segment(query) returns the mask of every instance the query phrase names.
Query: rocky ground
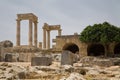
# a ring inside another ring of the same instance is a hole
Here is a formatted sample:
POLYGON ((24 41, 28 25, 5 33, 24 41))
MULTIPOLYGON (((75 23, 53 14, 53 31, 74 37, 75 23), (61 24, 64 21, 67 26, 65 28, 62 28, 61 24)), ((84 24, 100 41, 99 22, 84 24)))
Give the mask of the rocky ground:
POLYGON ((103 64, 105 65, 99 65, 94 62, 98 62, 97 63, 101 60, 96 60, 96 58, 92 59, 94 58, 84 58, 82 59, 76 63, 73 64, 73 66, 69 65, 60 65, 60 62, 55 62, 55 61, 51 64, 53 65, 47 66, 31 66, 31 63, 27 62, 28 63, 22 62, 14 62, 10 63, 6 62, 0 62, 0 79, 11 80, 15 80, 26 79, 31 80, 29 79, 36 80, 120 80, 120 66, 118 65, 113 65, 110 63, 109 63, 108 59, 104 59, 102 63, 103 64), (109 64, 106 63, 108 62, 109 64))

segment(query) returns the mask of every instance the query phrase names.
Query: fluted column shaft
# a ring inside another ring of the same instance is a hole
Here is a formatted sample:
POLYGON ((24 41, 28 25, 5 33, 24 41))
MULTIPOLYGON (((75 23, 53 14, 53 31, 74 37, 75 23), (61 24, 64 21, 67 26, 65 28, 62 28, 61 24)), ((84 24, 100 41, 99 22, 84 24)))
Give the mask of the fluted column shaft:
POLYGON ((34 22, 34 44, 36 48, 37 46, 37 42, 38 44, 37 37, 37 22, 34 22))
POLYGON ((61 30, 62 32, 61 28, 59 31, 58 29, 58 36, 61 36, 61 30))
POLYGON ((43 27, 43 48, 46 49, 46 31, 43 27))
POLYGON ((29 20, 29 46, 32 46, 32 20, 29 20))
POLYGON ((50 49, 50 30, 47 30, 47 49, 50 49))
POLYGON ((16 39, 16 46, 20 46, 20 20, 16 20, 17 22, 17 26, 16 39))

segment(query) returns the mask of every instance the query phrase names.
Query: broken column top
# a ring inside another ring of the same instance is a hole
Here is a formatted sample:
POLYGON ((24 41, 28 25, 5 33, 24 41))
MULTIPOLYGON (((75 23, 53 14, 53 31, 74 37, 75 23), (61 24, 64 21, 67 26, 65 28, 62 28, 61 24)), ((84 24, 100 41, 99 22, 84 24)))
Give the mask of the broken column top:
POLYGON ((62 27, 59 25, 49 25, 46 23, 45 22, 43 28, 47 30, 62 30, 60 28, 62 27))
POLYGON ((28 20, 28 19, 33 21, 33 22, 38 20, 38 17, 32 13, 26 13, 24 14, 17 14, 18 21, 19 20, 28 20))

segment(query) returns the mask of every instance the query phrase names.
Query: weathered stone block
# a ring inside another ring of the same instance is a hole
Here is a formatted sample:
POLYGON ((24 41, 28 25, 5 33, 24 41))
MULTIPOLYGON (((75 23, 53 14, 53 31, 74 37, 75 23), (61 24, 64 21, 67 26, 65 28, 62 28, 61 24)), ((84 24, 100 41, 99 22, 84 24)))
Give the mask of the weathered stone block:
POLYGON ((4 61, 4 55, 3 48, 4 47, 0 46, 0 62, 3 61, 4 61))
POLYGON ((31 65, 34 66, 48 66, 52 64, 52 58, 50 57, 33 57, 31 61, 31 65))
POLYGON ((30 62, 31 61, 31 57, 35 56, 34 55, 33 53, 19 53, 19 61, 22 62, 30 62))
POLYGON ((19 80, 20 79, 25 79, 26 77, 26 73, 25 72, 22 72, 18 73, 19 80))
POLYGON ((5 57, 5 62, 12 62, 12 54, 6 54, 5 57))
POLYGON ((75 56, 72 52, 68 51, 63 51, 61 57, 61 65, 73 65, 73 64, 75 60, 75 56))

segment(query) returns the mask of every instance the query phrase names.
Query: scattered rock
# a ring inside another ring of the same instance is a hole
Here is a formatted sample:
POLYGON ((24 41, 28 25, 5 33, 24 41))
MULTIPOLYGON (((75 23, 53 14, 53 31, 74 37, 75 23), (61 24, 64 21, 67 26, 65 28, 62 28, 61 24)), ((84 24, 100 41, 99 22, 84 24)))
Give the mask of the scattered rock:
POLYGON ((113 61, 109 60, 111 59, 106 59, 94 57, 87 56, 87 57, 80 58, 82 59, 78 62, 81 63, 83 63, 83 66, 91 66, 96 65, 106 67, 113 66, 114 65, 113 61))
POLYGON ((64 65, 61 67, 65 69, 65 71, 70 72, 70 73, 74 71, 74 68, 70 65, 64 65))
POLYGON ((96 70, 90 70, 86 73, 89 74, 94 75, 98 75, 100 73, 96 70))
POLYGON ((52 54, 52 57, 53 61, 57 61, 60 62, 61 60, 61 54, 52 54))
POLYGON ((18 75, 19 79, 26 79, 26 73, 24 72, 19 72, 18 75))
POLYGON ((105 69, 108 71, 115 71, 119 69, 120 69, 120 66, 111 66, 105 69))
POLYGON ((4 62, 0 65, 3 66, 8 66, 8 63, 4 62))
POLYGON ((80 69, 79 73, 83 75, 86 75, 87 70, 83 69, 80 69))
POLYGON ((83 65, 83 63, 74 63, 73 66, 76 67, 82 67, 83 65))
POLYGON ((64 80, 86 80, 83 76, 78 73, 71 73, 69 77, 66 79, 64 80))

